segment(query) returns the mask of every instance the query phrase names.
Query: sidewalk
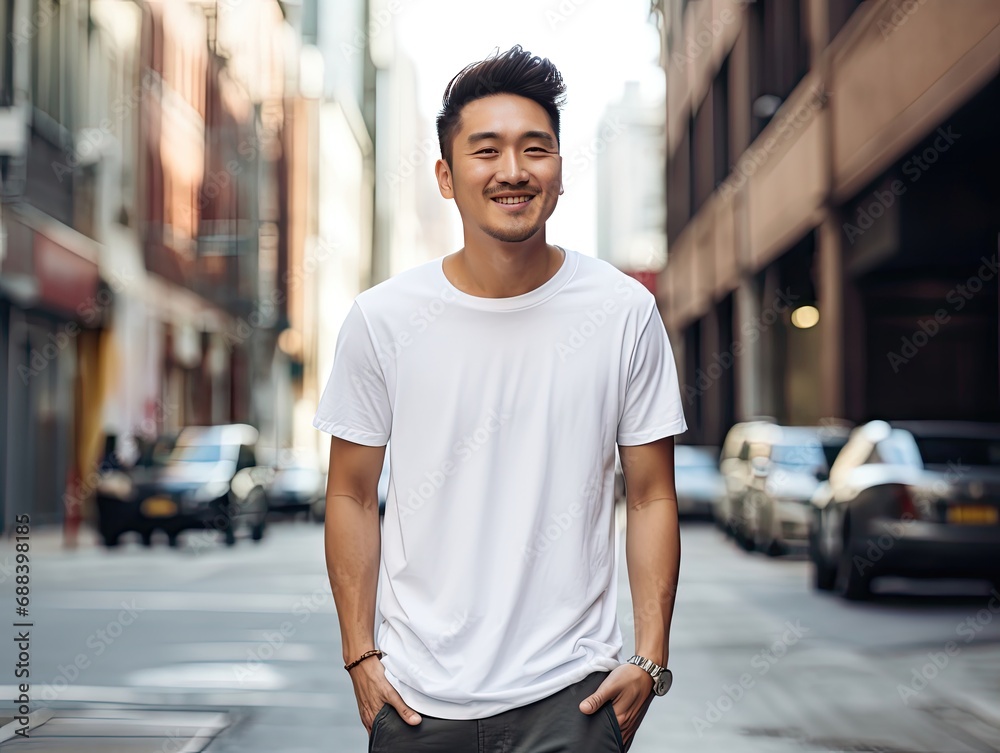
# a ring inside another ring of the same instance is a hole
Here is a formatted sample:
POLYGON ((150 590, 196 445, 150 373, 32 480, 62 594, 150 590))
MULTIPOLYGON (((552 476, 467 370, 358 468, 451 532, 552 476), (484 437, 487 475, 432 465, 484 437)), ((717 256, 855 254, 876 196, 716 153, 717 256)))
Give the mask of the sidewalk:
POLYGON ((215 737, 234 722, 233 717, 226 712, 125 707, 79 709, 43 709, 30 713, 27 738, 15 733, 21 726, 17 720, 12 720, 9 711, 0 720, 0 750, 17 753, 199 753, 205 750, 215 737))

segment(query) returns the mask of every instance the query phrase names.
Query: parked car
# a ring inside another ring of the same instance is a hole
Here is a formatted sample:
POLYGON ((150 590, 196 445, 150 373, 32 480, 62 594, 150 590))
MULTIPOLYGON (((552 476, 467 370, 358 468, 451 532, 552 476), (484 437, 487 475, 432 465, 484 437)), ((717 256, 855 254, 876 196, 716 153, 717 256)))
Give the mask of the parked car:
POLYGON ((675 485, 677 493, 679 515, 712 517, 720 499, 726 494, 726 486, 717 466, 719 448, 712 446, 700 446, 677 444, 675 448, 675 485))
POLYGON ((886 575, 923 578, 952 577, 988 579, 1000 588, 1000 424, 951 421, 878 421, 856 428, 835 461, 828 480, 813 496, 809 546, 817 589, 834 590, 849 600, 868 597, 873 578, 886 575))
POLYGON ((748 446, 746 440, 747 435, 758 427, 773 424, 775 419, 768 417, 759 417, 734 424, 726 434, 719 457, 719 471, 722 476, 726 491, 717 501, 714 511, 715 524, 728 535, 738 538, 742 527, 740 523, 743 517, 742 505, 743 497, 750 483, 751 471, 747 454, 748 446))
MULTIPOLYGON (((390 480, 390 466, 389 451, 387 447, 377 487, 379 516, 384 515, 390 480)), ((318 522, 323 522, 325 518, 326 505, 325 486, 324 481, 324 493, 312 504, 312 518, 318 522)))
POLYGON ((327 484, 326 475, 315 466, 307 462, 298 462, 275 468, 269 476, 266 486, 266 493, 269 511, 282 514, 293 514, 303 511, 310 515, 318 502, 324 498, 327 484))
POLYGON ((751 469, 749 486, 744 495, 741 540, 748 549, 755 549, 776 556, 807 544, 812 496, 829 471, 829 458, 835 457, 849 437, 849 425, 827 423, 821 426, 788 426, 770 425, 759 427, 748 435, 748 453, 751 469))
POLYGON ((98 527, 106 547, 116 546, 122 533, 138 531, 144 544, 149 546, 155 529, 165 531, 171 546, 177 546, 179 534, 185 530, 213 528, 221 532, 227 545, 235 544, 237 529, 248 528, 252 539, 260 540, 264 534, 267 504, 264 486, 268 470, 257 466, 254 449, 258 436, 256 428, 243 424, 202 427, 187 427, 180 432, 168 454, 149 453, 146 464, 140 463, 127 472, 113 471, 101 477, 97 491, 98 527))

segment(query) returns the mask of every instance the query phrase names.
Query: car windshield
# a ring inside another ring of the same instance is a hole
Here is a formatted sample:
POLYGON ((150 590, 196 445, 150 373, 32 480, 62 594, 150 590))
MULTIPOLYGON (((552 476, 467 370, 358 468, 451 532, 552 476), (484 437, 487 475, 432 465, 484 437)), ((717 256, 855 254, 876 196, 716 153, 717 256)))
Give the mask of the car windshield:
POLYGON ((806 472, 820 468, 826 468, 826 460, 821 445, 817 444, 801 444, 797 445, 776 445, 772 447, 770 458, 773 463, 783 467, 806 472))
POLYGON ((211 462, 218 462, 221 458, 221 449, 219 445, 205 444, 199 444, 197 445, 180 445, 175 448, 170 456, 170 463, 211 462))
POLYGON ((918 437, 915 438, 924 466, 989 466, 1000 467, 1000 437, 977 438, 963 437, 918 437))

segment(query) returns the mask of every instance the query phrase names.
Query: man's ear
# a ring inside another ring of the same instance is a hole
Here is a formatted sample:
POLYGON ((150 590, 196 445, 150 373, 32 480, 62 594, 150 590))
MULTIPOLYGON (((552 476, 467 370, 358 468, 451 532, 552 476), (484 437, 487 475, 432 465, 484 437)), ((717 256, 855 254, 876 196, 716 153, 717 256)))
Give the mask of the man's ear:
POLYGON ((446 161, 442 158, 437 160, 435 167, 435 172, 440 192, 443 197, 447 199, 454 199, 454 190, 451 170, 446 161))

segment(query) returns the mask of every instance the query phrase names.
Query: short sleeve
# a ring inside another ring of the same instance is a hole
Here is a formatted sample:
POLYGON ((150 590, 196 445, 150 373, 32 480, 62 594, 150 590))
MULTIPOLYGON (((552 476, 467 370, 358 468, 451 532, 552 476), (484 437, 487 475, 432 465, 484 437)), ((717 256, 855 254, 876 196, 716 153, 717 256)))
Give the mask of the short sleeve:
POLYGON ((666 330, 654 304, 649 317, 638 338, 630 365, 623 406, 617 434, 617 444, 628 446, 648 443, 658 439, 682 433, 688 429, 684 415, 676 366, 666 330))
POLYGON ((335 346, 333 367, 313 420, 313 427, 345 440, 369 446, 385 446, 389 440, 392 418, 391 404, 384 376, 366 319, 356 301, 344 321, 335 346))

